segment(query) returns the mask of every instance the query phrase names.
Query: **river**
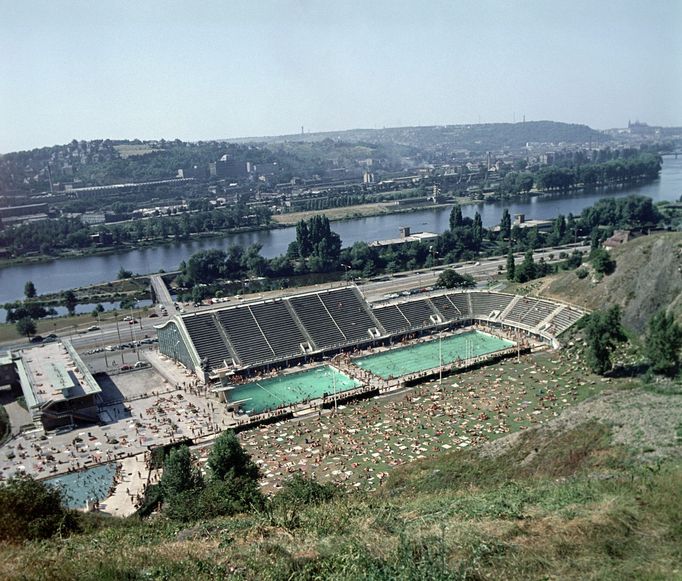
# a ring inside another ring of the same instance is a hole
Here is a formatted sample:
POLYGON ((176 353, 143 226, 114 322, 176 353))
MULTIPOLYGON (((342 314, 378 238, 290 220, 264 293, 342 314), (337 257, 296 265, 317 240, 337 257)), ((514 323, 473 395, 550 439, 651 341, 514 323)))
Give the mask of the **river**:
MULTIPOLYGON (((262 256, 271 257, 284 253, 288 245, 295 237, 295 228, 290 228, 234 234, 218 238, 177 242, 114 254, 55 260, 51 262, 11 266, 0 270, 0 304, 22 298, 25 281, 33 280, 39 295, 113 280, 120 268, 141 274, 163 270, 176 270, 180 262, 199 250, 213 248, 225 248, 233 244, 247 245, 258 242, 262 245, 262 256)), ((340 236, 345 247, 357 241, 369 241, 397 237, 399 226, 410 226, 413 231, 431 231, 440 233, 447 229, 450 207, 441 207, 400 214, 392 214, 335 222, 332 227, 340 236)), ((463 215, 472 217, 476 211, 481 213, 483 224, 487 227, 499 223, 503 208, 508 208, 511 214, 522 213, 529 219, 550 219, 561 213, 578 215, 581 211, 606 195, 602 191, 588 193, 576 193, 560 196, 534 196, 511 203, 485 203, 463 206, 463 215)), ((608 196, 617 197, 635 194, 651 197, 654 201, 677 200, 682 194, 682 159, 666 156, 660 176, 654 182, 609 192, 608 196)))

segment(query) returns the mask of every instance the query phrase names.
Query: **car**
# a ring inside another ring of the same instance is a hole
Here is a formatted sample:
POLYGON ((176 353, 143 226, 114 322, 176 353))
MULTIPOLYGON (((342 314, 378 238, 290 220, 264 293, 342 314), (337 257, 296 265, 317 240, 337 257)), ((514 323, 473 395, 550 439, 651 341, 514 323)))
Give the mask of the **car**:
POLYGON ((120 367, 121 372, 122 371, 126 371, 134 369, 133 368, 133 366, 128 364, 125 364, 120 367))
POLYGON ((149 318, 157 318, 159 315, 157 313, 153 312, 154 313, 149 314, 149 318))
POLYGON ((54 333, 50 333, 52 334, 47 335, 46 339, 58 339, 58 336, 54 333))
POLYGON ((87 330, 88 332, 100 330, 100 327, 96 325, 93 325, 87 328, 87 330))
POLYGON ((131 319, 127 322, 131 325, 136 324, 137 322, 137 320, 133 319, 131 319))
POLYGON ((129 315, 123 318, 123 321, 129 321, 133 319, 133 317, 129 315))
POLYGON ((145 361, 138 361, 134 364, 134 368, 137 369, 143 368, 148 366, 149 364, 145 361))
POLYGON ((44 338, 40 335, 36 335, 30 339, 30 342, 33 343, 40 343, 44 341, 44 338))

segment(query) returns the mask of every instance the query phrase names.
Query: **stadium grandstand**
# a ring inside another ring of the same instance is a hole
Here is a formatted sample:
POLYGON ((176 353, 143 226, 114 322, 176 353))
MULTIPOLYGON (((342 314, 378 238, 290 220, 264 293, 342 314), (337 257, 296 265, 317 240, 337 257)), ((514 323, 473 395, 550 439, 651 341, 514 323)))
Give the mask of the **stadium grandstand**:
POLYGON ((518 330, 544 343, 558 347, 558 337, 586 313, 574 307, 544 299, 486 291, 441 291, 370 305, 355 285, 341 288, 303 293, 280 298, 259 301, 194 313, 179 314, 157 328, 160 352, 193 371, 205 382, 228 373, 241 373, 292 365, 371 346, 389 345, 408 336, 425 335, 447 329, 481 323, 506 330, 518 330))

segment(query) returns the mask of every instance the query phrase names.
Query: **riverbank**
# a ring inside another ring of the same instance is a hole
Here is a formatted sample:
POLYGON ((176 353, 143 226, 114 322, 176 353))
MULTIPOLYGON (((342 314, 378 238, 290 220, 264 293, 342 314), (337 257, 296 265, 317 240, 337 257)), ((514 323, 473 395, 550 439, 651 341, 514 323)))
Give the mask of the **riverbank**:
POLYGON ((392 214, 412 213, 417 211, 452 206, 456 203, 463 205, 477 203, 473 199, 460 197, 455 200, 442 203, 417 205, 412 206, 400 205, 395 202, 380 202, 320 210, 313 210, 274 215, 273 219, 276 223, 288 226, 294 225, 301 220, 306 220, 313 216, 323 214, 331 221, 334 222, 392 214))
POLYGON ((562 189, 534 190, 510 197, 501 197, 494 193, 486 195, 481 200, 459 196, 445 202, 414 205, 401 205, 396 201, 371 203, 333 208, 295 212, 273 215, 270 223, 265 225, 234 228, 212 232, 195 233, 185 237, 146 239, 133 244, 129 244, 112 247, 99 247, 63 252, 57 255, 34 255, 0 259, 0 269, 16 266, 47 263, 62 259, 70 259, 113 255, 172 245, 179 243, 215 239, 292 227, 298 222, 323 213, 333 222, 339 222, 397 214, 409 214, 421 211, 452 207, 455 204, 466 206, 486 204, 513 204, 533 198, 548 197, 552 198, 593 193, 606 194, 651 183, 659 178, 641 178, 626 181, 597 184, 587 187, 583 184, 576 184, 562 189))
MULTIPOLYGON (((286 253, 287 247, 295 237, 295 227, 284 224, 274 224, 267 230, 234 233, 213 233, 209 236, 195 237, 185 240, 167 240, 160 244, 149 244, 139 250, 121 249, 101 255, 50 261, 46 263, 15 265, 0 270, 0 303, 15 301, 23 297, 24 285, 27 280, 32 280, 40 293, 55 293, 66 289, 106 283, 115 277, 120 268, 136 273, 175 271, 180 263, 199 251, 214 249, 224 250, 231 245, 246 247, 253 243, 261 245, 261 255, 267 259, 286 253)), ((408 207, 405 213, 384 213, 380 215, 336 220, 333 229, 341 238, 344 247, 350 247, 357 241, 368 242, 396 237, 400 226, 409 226, 414 230, 442 232, 449 228, 450 205, 436 207, 408 207)), ((527 219, 553 219, 559 214, 576 216, 606 196, 604 191, 563 194, 531 195, 523 199, 502 201, 473 201, 462 205, 463 217, 473 218, 476 212, 480 213, 484 227, 488 228, 498 224, 505 208, 512 214, 525 214, 527 219)), ((608 197, 616 198, 631 195, 647 196, 655 202, 677 201, 682 191, 682 159, 666 158, 659 179, 634 187, 619 188, 609 192, 608 197)), ((339 209, 344 213, 357 211, 358 206, 339 209)))

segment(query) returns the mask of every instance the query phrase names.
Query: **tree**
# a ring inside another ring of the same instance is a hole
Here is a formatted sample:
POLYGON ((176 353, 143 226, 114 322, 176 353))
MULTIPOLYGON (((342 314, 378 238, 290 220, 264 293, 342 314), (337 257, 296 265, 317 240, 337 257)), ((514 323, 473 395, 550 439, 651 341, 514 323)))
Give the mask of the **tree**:
POLYGON ((533 252, 531 248, 525 253, 524 260, 520 266, 515 269, 515 278, 517 282, 527 282, 534 279, 536 276, 536 266, 533 257, 533 252))
POLYGON ((463 275, 452 269, 445 269, 439 276, 436 282, 436 287, 441 288, 471 288, 476 286, 475 281, 471 275, 463 275))
POLYGON ((206 515, 227 515, 248 510, 262 506, 264 501, 259 484, 260 473, 257 466, 241 446, 233 431, 225 431, 217 438, 209 454, 207 463, 210 476, 207 486, 202 492, 200 500, 201 512, 206 515))
POLYGON ((33 319, 29 317, 23 317, 16 322, 16 329, 19 334, 27 337, 27 338, 36 333, 36 325, 33 319))
POLYGON ((515 280, 516 269, 515 268, 515 261, 513 252, 511 246, 510 246, 508 251, 506 265, 507 280, 511 281, 515 280))
POLYGON ((589 315, 585 324, 587 345, 587 362, 594 372, 602 375, 612 368, 611 354, 618 343, 627 340, 621 322, 621 309, 616 305, 605 311, 595 311, 589 315))
POLYGON ((63 301, 69 313, 69 315, 73 316, 75 312, 75 308, 78 303, 77 298, 75 294, 72 290, 67 290, 62 294, 63 301))
POLYGON ((37 293, 36 288, 33 282, 29 280, 29 281, 26 282, 24 289, 24 294, 27 299, 32 299, 36 297, 37 293))
POLYGON ((97 303, 94 309, 93 310, 93 316, 97 317, 99 314, 103 313, 105 309, 101 303, 97 303))
POLYGON ((452 231, 462 226, 463 220, 461 208, 459 204, 455 204, 452 209, 450 214, 449 221, 450 230, 452 231))
POLYGON ((242 447, 233 431, 225 431, 216 440, 209 454, 207 463, 211 476, 211 480, 226 480, 227 478, 242 477, 246 477, 255 480, 259 479, 259 470, 256 464, 252 460, 250 456, 242 447))
POLYGON ((126 270, 122 265, 118 271, 117 278, 120 280, 131 278, 133 275, 132 271, 126 270))
POLYGON ((160 486, 164 502, 164 512, 172 518, 184 521, 198 517, 197 495, 203 487, 203 480, 198 470, 193 466, 190 452, 187 446, 183 445, 176 449, 172 449, 164 463, 160 486))
POLYGON ((483 238, 483 228, 481 216, 479 212, 476 212, 474 218, 472 233, 473 239, 474 248, 476 251, 480 250, 483 238))
POLYGON ((613 273, 616 267, 616 261, 612 259, 607 250, 603 248, 597 248, 591 252, 591 262, 596 272, 606 275, 613 273))
POLYGON ((500 236, 504 239, 510 237, 511 233, 511 217, 509 212, 507 208, 504 208, 502 218, 500 224, 500 236))
POLYGON ((58 532, 63 533, 69 532, 77 528, 78 522, 74 514, 64 508, 60 489, 35 480, 29 476, 20 475, 11 477, 5 482, 0 485, 0 541, 13 543, 36 539, 45 539, 54 535, 58 532))
POLYGON ((654 372, 674 377, 679 368, 680 362, 680 349, 682 349, 682 328, 677 324, 673 315, 667 314, 663 308, 653 315, 648 324, 648 331, 645 343, 645 353, 651 364, 654 372))

